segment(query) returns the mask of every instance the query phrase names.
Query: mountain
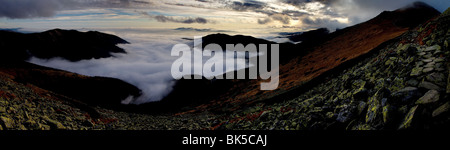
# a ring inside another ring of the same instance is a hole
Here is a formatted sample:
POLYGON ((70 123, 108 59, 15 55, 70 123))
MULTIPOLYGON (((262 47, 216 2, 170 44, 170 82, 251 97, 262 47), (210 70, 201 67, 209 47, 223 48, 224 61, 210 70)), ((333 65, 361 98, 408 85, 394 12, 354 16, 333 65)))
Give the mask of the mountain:
MULTIPOLYGON (((376 17, 368 21, 346 28, 334 32, 324 37, 322 42, 312 44, 307 42, 286 45, 286 43, 280 43, 280 60, 284 59, 280 66, 280 83, 278 89, 271 91, 260 91, 259 86, 262 80, 241 80, 239 81, 231 80, 233 86, 229 88, 221 94, 210 100, 212 102, 198 106, 191 111, 208 109, 211 111, 227 112, 237 110, 248 105, 253 105, 260 102, 269 103, 291 98, 296 96, 322 81, 325 75, 341 71, 356 61, 358 57, 365 55, 384 46, 388 42, 403 34, 407 31, 430 19, 437 17, 440 13, 436 10, 423 3, 415 3, 410 6, 393 11, 387 11, 383 12, 376 17), (402 18, 411 18, 411 20, 406 21, 402 18)), ((235 44, 241 43, 245 45, 250 41, 256 44, 263 43, 272 43, 267 41, 250 37, 242 36, 234 36, 218 35, 207 36, 204 43, 235 44), (213 39, 218 41, 210 40, 213 39)), ((195 89, 203 84, 193 84, 195 89)), ((219 87, 221 85, 213 85, 219 87)))
POLYGON ((320 41, 320 40, 325 38, 329 33, 330 31, 326 28, 320 28, 318 29, 305 32, 288 33, 286 34, 285 32, 286 37, 293 42, 305 42, 316 41, 320 41))
POLYGON ((91 77, 56 69, 41 66, 29 63, 25 61, 32 56, 45 59, 59 57, 73 61, 77 61, 85 59, 112 57, 111 53, 125 53, 125 51, 115 45, 120 44, 129 43, 128 42, 116 36, 95 31, 81 32, 74 30, 67 30, 55 29, 39 33, 32 33, 26 34, 8 31, 0 31, 0 72, 12 76, 13 81, 24 84, 31 84, 40 88, 92 105, 100 105, 111 108, 121 105, 121 101, 129 97, 139 97, 141 94, 141 90, 130 84, 118 79, 102 77, 91 77))
POLYGON ((369 52, 340 65, 332 72, 315 78, 317 84, 312 84, 302 92, 297 91, 292 97, 287 97, 275 103, 260 103, 251 107, 244 108, 223 118, 212 129, 293 130, 425 130, 431 129, 436 130, 447 130, 450 124, 450 77, 449 73, 450 67, 450 48, 448 43, 450 39, 450 8, 438 17, 431 17, 431 19, 393 39, 385 42, 369 52))
POLYGON ((71 61, 77 61, 85 59, 112 57, 111 53, 125 53, 124 50, 116 46, 118 44, 126 44, 128 42, 116 36, 95 31, 81 32, 74 30, 54 29, 39 33, 32 33, 26 34, 8 31, 0 31, 0 45, 2 56, 7 56, 2 59, 11 60, 22 60, 27 59, 32 56, 39 58, 46 59, 57 57, 61 57, 71 61))

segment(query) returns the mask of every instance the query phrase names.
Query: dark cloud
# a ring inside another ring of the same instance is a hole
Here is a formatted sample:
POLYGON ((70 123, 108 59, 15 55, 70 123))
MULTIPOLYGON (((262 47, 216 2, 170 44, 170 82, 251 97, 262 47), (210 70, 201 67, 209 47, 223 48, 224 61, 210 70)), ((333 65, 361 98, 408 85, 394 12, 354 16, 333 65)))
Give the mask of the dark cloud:
POLYGON ((274 20, 279 21, 284 24, 289 24, 291 20, 291 17, 287 15, 283 14, 275 14, 271 16, 270 17, 274 20))
POLYGON ((258 19, 258 24, 266 24, 272 22, 272 19, 270 18, 265 18, 263 19, 258 19))
POLYGON ((3 0, 1 1, 0 2, 0 17, 5 17, 15 19, 27 18, 44 17, 50 17, 54 15, 55 15, 56 11, 62 8, 62 4, 61 3, 65 1, 51 0, 3 0))
POLYGON ((189 17, 175 17, 171 16, 157 15, 151 15, 146 12, 137 12, 151 19, 154 19, 159 22, 168 22, 183 23, 188 24, 197 23, 202 24, 211 23, 215 23, 212 21, 210 21, 204 18, 200 17, 193 17, 195 18, 189 17))
POLYGON ((303 12, 292 10, 284 10, 283 9, 282 14, 288 15, 294 17, 301 17, 306 15, 310 15, 309 13, 303 12))
POLYGON ((265 3, 257 1, 250 0, 242 2, 236 1, 235 1, 230 4, 229 5, 230 8, 237 11, 245 11, 254 10, 263 9, 266 5, 265 3))
POLYGON ((337 0, 279 0, 280 2, 293 5, 304 5, 305 3, 314 2, 319 2, 325 4, 330 4, 335 1, 339 1, 337 0))
POLYGON ((14 19, 34 18, 45 17, 51 17, 55 15, 57 11, 66 10, 78 9, 99 8, 138 8, 147 6, 153 4, 145 1, 133 0, 97 0, 93 1, 79 0, 0 0, 0 17, 4 17, 14 19))
POLYGON ((208 23, 208 20, 204 18, 200 17, 192 18, 175 18, 170 16, 158 15, 153 18, 160 22, 167 22, 184 23, 189 24, 193 23, 197 23, 204 24, 208 23))

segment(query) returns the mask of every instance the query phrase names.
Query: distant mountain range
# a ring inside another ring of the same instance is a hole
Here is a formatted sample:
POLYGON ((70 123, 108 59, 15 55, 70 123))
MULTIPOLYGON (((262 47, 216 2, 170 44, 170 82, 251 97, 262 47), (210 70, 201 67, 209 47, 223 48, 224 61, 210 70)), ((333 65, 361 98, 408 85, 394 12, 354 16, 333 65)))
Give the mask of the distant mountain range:
POLYGON ((10 31, 0 30, 0 53, 5 54, 0 57, 4 57, 3 60, 10 60, 14 59, 19 60, 25 60, 32 56, 39 58, 47 59, 56 57, 60 57, 72 61, 77 61, 85 59, 112 57, 111 53, 127 53, 123 50, 115 45, 120 44, 127 44, 128 42, 116 36, 95 31, 81 32, 74 30, 53 29, 51 30, 39 33, 30 33, 26 34, 10 31))

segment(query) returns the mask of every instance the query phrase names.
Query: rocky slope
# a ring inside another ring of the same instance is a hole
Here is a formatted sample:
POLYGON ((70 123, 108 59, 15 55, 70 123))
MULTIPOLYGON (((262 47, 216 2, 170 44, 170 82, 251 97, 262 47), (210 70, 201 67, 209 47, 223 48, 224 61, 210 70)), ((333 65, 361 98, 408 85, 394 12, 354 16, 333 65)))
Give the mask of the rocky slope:
POLYGON ((31 84, 24 84, 15 81, 13 76, 0 72, 0 130, 151 130, 185 129, 194 130, 204 129, 212 125, 212 115, 206 114, 186 115, 174 117, 170 114, 147 115, 131 113, 119 112, 98 107, 83 103, 75 99, 65 96, 43 89, 31 84))
POLYGON ((323 82, 292 99, 285 99, 282 103, 266 104, 261 104, 244 110, 229 117, 224 117, 222 122, 216 125, 215 128, 222 129, 266 129, 289 130, 335 129, 342 130, 386 130, 409 129, 448 129, 450 122, 450 105, 449 96, 450 92, 449 59, 450 54, 448 42, 450 41, 450 8, 440 16, 431 20, 393 40, 381 46, 372 52, 362 56, 358 60, 348 64, 349 68, 341 72, 324 77, 323 82))

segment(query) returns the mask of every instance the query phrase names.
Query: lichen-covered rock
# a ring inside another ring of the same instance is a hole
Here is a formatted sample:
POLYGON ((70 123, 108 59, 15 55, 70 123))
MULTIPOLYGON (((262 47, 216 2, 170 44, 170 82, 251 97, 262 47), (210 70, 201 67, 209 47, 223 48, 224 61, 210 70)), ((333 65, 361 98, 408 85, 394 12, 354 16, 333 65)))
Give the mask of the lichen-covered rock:
POLYGON ((51 129, 58 130, 66 129, 66 127, 61 123, 55 120, 51 119, 47 116, 43 116, 42 119, 46 121, 47 123, 51 128, 51 129))
POLYGON ((387 124, 391 122, 393 118, 395 109, 394 108, 393 106, 387 105, 382 108, 383 120, 384 123, 387 124))
POLYGON ((426 76, 426 80, 428 81, 442 86, 443 85, 445 84, 445 75, 442 73, 434 72, 436 73, 432 73, 426 76))
MULTIPOLYGON (((423 69, 423 73, 427 73, 430 72, 434 70, 434 68, 430 67, 423 69)), ((425 67, 427 67, 426 65, 425 67)))
POLYGON ((450 70, 447 72, 449 72, 448 75, 449 73, 447 80, 447 85, 446 92, 447 94, 450 93, 450 70))
POLYGON ((398 91, 391 94, 391 97, 395 100, 400 102, 401 103, 407 103, 421 96, 419 89, 415 87, 406 87, 398 91))
POLYGON ((425 51, 430 51, 439 50, 442 48, 438 45, 435 45, 428 47, 423 50, 425 51))
POLYGON ((444 113, 449 112, 450 108, 450 102, 446 102, 446 103, 442 105, 433 111, 432 116, 432 117, 436 117, 444 113))
POLYGON ((14 120, 4 116, 1 116, 0 119, 1 126, 2 124, 6 129, 10 129, 14 128, 15 122, 14 124, 14 120))
POLYGON ((420 86, 418 87, 423 88, 431 90, 435 90, 440 91, 441 89, 440 87, 432 83, 425 81, 422 82, 418 85, 420 86))
POLYGON ((435 90, 430 90, 423 95, 425 96, 423 96, 416 101, 416 104, 428 104, 433 103, 439 100, 439 96, 440 96, 439 92, 435 90))
POLYGON ((417 76, 421 75, 422 71, 423 71, 423 67, 415 67, 417 68, 413 68, 411 71, 410 76, 417 76))
POLYGON ((379 121, 377 120, 381 120, 381 99, 382 99, 384 94, 383 91, 384 90, 380 90, 376 92, 374 96, 370 97, 368 103, 368 107, 366 115, 366 120, 365 118, 366 123, 373 123, 379 121))
POLYGON ((409 110, 409 111, 405 117, 399 128, 400 129, 409 129, 413 128, 414 123, 417 113, 416 115, 416 111, 417 111, 419 106, 417 105, 415 106, 409 110))

